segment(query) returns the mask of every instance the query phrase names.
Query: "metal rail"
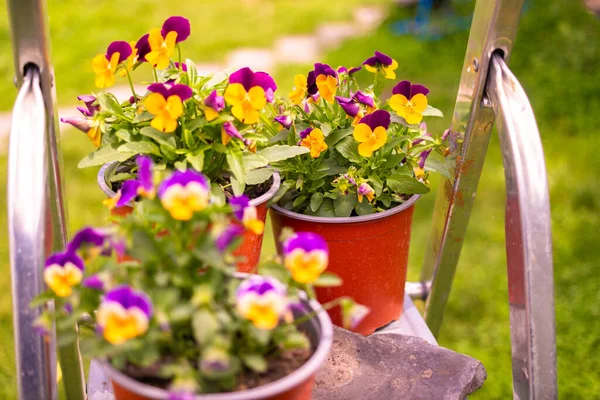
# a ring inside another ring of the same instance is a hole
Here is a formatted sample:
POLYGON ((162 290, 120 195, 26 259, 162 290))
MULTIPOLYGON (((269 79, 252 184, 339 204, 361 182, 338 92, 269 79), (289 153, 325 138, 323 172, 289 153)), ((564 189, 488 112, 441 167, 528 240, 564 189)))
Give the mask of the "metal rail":
POLYGON ((8 214, 13 305, 13 315, 17 361, 19 399, 56 399, 56 364, 54 338, 49 341, 33 329, 33 323, 41 312, 29 308, 30 301, 44 290, 43 275, 43 265, 45 257, 45 225, 47 172, 45 107, 40 85, 39 70, 34 66, 28 67, 14 107, 9 150, 8 197, 8 214))
POLYGON ((440 185, 433 214, 432 228, 425 254, 421 276, 423 282, 431 281, 431 289, 427 302, 425 317, 426 321, 435 336, 439 333, 445 308, 450 292, 471 212, 484 161, 495 116, 493 110, 482 105, 484 90, 488 74, 491 56, 496 50, 501 50, 507 60, 512 49, 524 0, 479 0, 476 4, 456 103, 451 126, 450 145, 451 155, 456 156, 456 165, 451 173, 452 179, 443 179, 440 185))
MULTIPOLYGON (((56 397, 56 365, 54 332, 44 338, 35 331, 32 324, 38 312, 29 308, 30 300, 45 289, 43 282, 43 261, 50 253, 64 248, 67 238, 62 187, 61 160, 58 149, 57 120, 55 102, 54 74, 50 60, 49 32, 47 21, 46 2, 42 0, 7 0, 11 28, 15 68, 15 83, 20 89, 13 113, 10 141, 8 194, 9 229, 11 252, 11 271, 13 287, 13 311, 17 364, 19 399, 52 399, 56 397)), ((62 367, 66 394, 69 399, 84 399, 83 372, 77 342, 57 348, 62 367)))
POLYGON ((495 54, 491 60, 489 81, 486 90, 496 115, 496 121, 502 150, 506 184, 506 204, 505 223, 510 313, 513 383, 514 399, 557 399, 557 382, 554 303, 552 247, 549 193, 543 151, 539 133, 531 105, 522 87, 499 54, 495 54))

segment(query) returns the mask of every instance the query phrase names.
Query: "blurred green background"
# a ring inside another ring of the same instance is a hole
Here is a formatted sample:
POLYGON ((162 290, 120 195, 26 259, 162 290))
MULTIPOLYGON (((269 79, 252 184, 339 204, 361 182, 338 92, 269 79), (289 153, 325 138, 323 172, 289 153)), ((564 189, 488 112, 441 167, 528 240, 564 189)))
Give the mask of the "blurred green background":
MULTIPOLYGON (((600 359, 596 356, 600 345, 600 286, 596 270, 599 264, 600 194, 600 67, 600 23, 579 0, 531 1, 522 18, 510 66, 525 88, 535 110, 545 151, 551 194, 555 273, 555 290, 560 398, 600 398, 600 359)), ((122 1, 50 0, 49 7, 53 54, 60 105, 74 105, 74 96, 94 90, 90 61, 113 40, 134 40, 171 15, 184 15, 192 21, 192 36, 183 46, 185 56, 199 61, 220 62, 233 48, 270 46, 283 35, 313 32, 321 23, 350 20, 355 7, 367 4, 377 4, 386 11, 386 22, 370 34, 349 39, 336 49, 325 53, 321 60, 332 65, 355 66, 376 50, 389 54, 399 62, 398 77, 427 85, 431 90, 430 103, 445 112, 446 117, 430 124, 438 133, 449 126, 468 36, 468 31, 451 33, 436 41, 422 41, 411 36, 398 36, 390 29, 393 22, 411 15, 414 10, 398 8, 392 0, 351 0, 339 1, 303 0, 204 0, 200 2, 160 2, 153 0, 122 1)), ((488 381, 471 399, 502 399, 512 397, 504 227, 504 178, 498 141, 495 133, 491 142, 472 217, 439 340, 441 345, 480 359, 488 370, 488 381)), ((96 169, 78 170, 76 165, 92 148, 84 134, 67 130, 62 139, 70 232, 85 225, 106 223, 106 212, 101 205, 102 195, 95 182, 96 169)), ((0 399, 16 399, 8 252, 7 231, 4 227, 0 232, 0 293, 0 399)), ((421 199, 416 209, 411 248, 409 278, 417 280, 429 229, 434 193, 421 199)), ((0 110, 9 110, 15 95, 5 3, 0 6, 0 39, 4 56, 0 58, 0 110)), ((288 93, 294 73, 306 73, 310 65, 278 65, 274 73, 283 95, 288 93)), ((5 209, 6 155, 0 155, 0 209, 5 209)), ((462 1, 458 11, 468 16, 475 2, 462 1)), ((273 243, 268 231, 264 252, 273 252, 273 243)), ((433 21, 439 26, 445 26, 444 15, 438 15, 433 21)), ((6 226, 6 213, 0 214, 0 226, 6 226)))

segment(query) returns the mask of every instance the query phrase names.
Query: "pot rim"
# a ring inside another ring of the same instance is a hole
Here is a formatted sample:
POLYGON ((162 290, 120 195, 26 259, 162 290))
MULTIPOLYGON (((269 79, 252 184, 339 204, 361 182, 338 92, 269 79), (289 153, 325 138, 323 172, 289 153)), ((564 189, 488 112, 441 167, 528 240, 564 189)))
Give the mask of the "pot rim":
MULTIPOLYGON (((114 170, 120 163, 119 161, 112 161, 103 165, 100 169, 97 176, 97 181, 101 189, 109 198, 113 198, 116 194, 116 193, 107 182, 106 175, 114 170)), ((279 189, 281 181, 279 173, 274 170, 273 173, 273 182, 269 190, 257 198, 249 200, 250 206, 258 206, 270 200, 279 189)), ((129 202, 126 206, 133 206, 133 202, 129 202)))
POLYGON ((311 216, 287 210, 276 204, 272 204, 271 207, 274 211, 290 218, 314 223, 335 224, 342 224, 359 223, 375 221, 401 212, 413 206, 415 203, 421 196, 420 194, 413 194, 408 200, 401 204, 385 211, 378 213, 360 216, 350 217, 327 217, 311 216))
MULTIPOLYGON (((273 382, 254 388, 242 391, 210 394, 198 394, 194 396, 194 400, 254 400, 276 396, 304 383, 314 375, 327 359, 333 342, 333 326, 329 316, 320 303, 315 300, 304 300, 303 303, 309 307, 309 312, 316 311, 315 317, 320 328, 319 343, 314 352, 307 362, 287 376, 273 382)), ((108 361, 99 361, 107 372, 110 379, 115 381, 121 386, 139 395, 158 400, 167 400, 169 396, 169 391, 141 383, 117 370, 108 361)), ((250 275, 239 273, 235 275, 250 275)))

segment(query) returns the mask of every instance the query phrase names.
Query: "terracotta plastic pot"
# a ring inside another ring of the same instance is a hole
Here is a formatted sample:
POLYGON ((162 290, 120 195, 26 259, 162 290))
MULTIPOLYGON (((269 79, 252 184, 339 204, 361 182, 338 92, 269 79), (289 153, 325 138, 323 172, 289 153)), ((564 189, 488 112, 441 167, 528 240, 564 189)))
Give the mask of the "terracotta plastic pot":
MULTIPOLYGON (((412 214, 419 195, 413 195, 408 201, 387 211, 370 215, 344 218, 307 216, 286 210, 276 205, 271 206, 271 214, 274 237, 278 238, 283 227, 290 227, 298 232, 303 231, 318 233, 324 237, 329 247, 329 271, 339 275, 343 281, 343 285, 339 287, 317 289, 317 296, 320 303, 324 304, 342 296, 350 296, 357 302, 371 308, 370 312, 354 331, 366 335, 371 334, 377 329, 399 318, 403 305, 411 230, 412 214)), ((341 312, 338 306, 328 310, 334 325, 342 326, 341 312)))
MULTIPOLYGON (((241 245, 234 253, 237 257, 243 257, 244 259, 238 263, 238 269, 242 272, 254 272, 259 261, 261 252, 263 238, 263 234, 258 235, 248 231, 244 235, 241 245)), ((279 188, 280 184, 280 176, 276 171, 273 175, 273 182, 271 187, 268 191, 257 198, 250 201, 250 205, 255 206, 257 210, 257 216, 264 223, 266 222, 267 208, 267 202, 272 198, 279 188)), ((119 162, 112 162, 103 165, 98 174, 97 180, 100 187, 107 197, 112 198, 116 195, 108 181, 108 177, 112 175, 117 167, 119 166, 119 162)), ((111 215, 118 215, 120 216, 129 214, 132 210, 132 204, 120 207, 116 207, 111 210, 111 215)))
MULTIPOLYGON (((314 301, 304 301, 304 310, 294 312, 297 317, 312 312, 317 312, 314 317, 300 325, 307 334, 315 351, 309 360, 294 372, 276 381, 259 387, 243 391, 216 394, 196 395, 194 400, 311 400, 315 374, 326 360, 332 345, 333 337, 333 330, 331 320, 318 302, 314 301)), ((116 400, 132 400, 169 399, 169 393, 165 390, 138 382, 115 369, 109 363, 103 363, 108 375, 111 379, 116 400)))

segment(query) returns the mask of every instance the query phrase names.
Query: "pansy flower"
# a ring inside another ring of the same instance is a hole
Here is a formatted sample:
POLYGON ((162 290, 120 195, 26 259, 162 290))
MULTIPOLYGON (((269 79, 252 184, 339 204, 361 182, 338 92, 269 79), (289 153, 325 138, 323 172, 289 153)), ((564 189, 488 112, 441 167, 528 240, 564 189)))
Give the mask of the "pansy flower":
POLYGON ((412 85, 409 81, 405 80, 400 82, 393 88, 392 92, 393 94, 389 101, 390 107, 401 117, 405 119, 408 124, 412 125, 417 124, 421 121, 423 117, 422 113, 426 110, 428 102, 426 97, 429 91, 425 86, 417 84, 412 85))
POLYGON ((224 123, 221 129, 221 133, 222 143, 225 145, 227 145, 231 139, 231 138, 235 138, 244 141, 244 138, 232 122, 228 121, 224 123))
POLYGON ((359 185, 358 184, 357 193, 358 203, 362 202, 364 196, 366 196, 369 203, 372 202, 375 196, 375 191, 368 183, 364 182, 359 185))
POLYGON ((104 290, 105 286, 104 280, 97 274, 95 274, 83 279, 82 284, 82 286, 93 290, 102 291, 104 290))
POLYGON ((310 95, 315 95, 317 90, 322 98, 331 103, 334 101, 334 97, 337 90, 338 83, 337 72, 328 65, 320 63, 314 63, 314 70, 310 72, 307 79, 308 91, 310 95))
POLYGON ((208 206, 210 198, 210 189, 208 181, 204 175, 193 170, 189 169, 185 171, 176 171, 161 183, 158 190, 158 195, 164 208, 168 211, 174 219, 179 220, 186 221, 190 220, 195 212, 202 211, 208 206))
POLYGON ((359 124, 355 126, 353 135, 355 139, 360 143, 358 147, 359 154, 364 157, 371 157, 372 153, 382 147, 383 147, 387 140, 387 129, 389 126, 391 118, 389 112, 382 110, 378 110, 361 119, 359 124))
POLYGON ((246 195, 243 195, 231 198, 229 203, 236 218, 243 224, 245 228, 258 235, 263 233, 264 229, 264 222, 259 219, 258 220, 256 207, 250 205, 250 200, 246 195))
POLYGON ((301 74, 296 74, 294 78, 294 89, 290 92, 289 97, 293 104, 300 105, 302 101, 306 98, 308 92, 307 85, 307 77, 301 74))
POLYGON ((242 317, 251 321, 255 327, 266 330, 270 330, 276 327, 287 308, 286 287, 274 278, 253 275, 242 282, 236 291, 237 311, 242 317))
POLYGON ((117 198, 115 204, 116 207, 121 207, 126 205, 138 196, 154 199, 156 192, 153 180, 153 171, 152 173, 153 163, 150 157, 140 155, 136 157, 136 163, 138 167, 137 179, 125 181, 117 194, 117 198))
POLYGON ((190 24, 188 20, 182 17, 171 17, 164 22, 162 28, 153 29, 149 32, 148 41, 150 51, 145 55, 145 59, 156 68, 161 69, 167 68, 170 62, 170 59, 174 52, 176 43, 186 40, 190 33, 190 24))
POLYGON ((115 74, 119 64, 128 59, 132 52, 131 46, 126 41, 115 41, 108 46, 106 54, 99 54, 92 60, 92 67, 95 74, 95 85, 99 88, 106 88, 115 84, 115 74))
POLYGON ((110 246, 110 235, 104 231, 90 227, 85 227, 76 233, 72 240, 68 243, 67 250, 69 252, 75 253, 80 252, 85 262, 89 262, 101 254, 109 256, 112 250, 110 246))
POLYGON ((343 66, 339 66, 341 67, 338 67, 337 72, 341 74, 342 73, 347 73, 347 75, 351 76, 362 69, 362 67, 353 67, 349 69, 343 66))
POLYGON ((76 109, 82 113, 84 117, 76 117, 60 118, 61 122, 69 124, 85 133, 95 146, 99 147, 101 143, 102 135, 100 128, 100 120, 93 118, 99 110, 99 106, 93 104, 97 103, 95 95, 81 95, 76 98, 85 103, 85 107, 79 106, 76 109))
POLYGON ((368 71, 373 73, 377 73, 381 69, 387 79, 395 79, 396 75, 395 71, 398 67, 398 63, 390 57, 380 52, 376 51, 374 56, 369 58, 362 63, 368 71))
POLYGON ((215 242, 216 247, 220 252, 224 252, 231 244, 233 241, 244 234, 244 227, 236 224, 227 224, 226 226, 220 229, 217 229, 218 233, 215 242))
POLYGON ((322 152, 324 152, 328 147, 324 140, 324 134, 320 129, 316 128, 308 128, 300 133, 301 140, 300 145, 306 147, 310 149, 310 156, 313 158, 318 158, 322 152))
POLYGON ((370 96, 360 91, 358 91, 349 98, 338 96, 334 97, 347 115, 354 118, 352 125, 357 125, 364 115, 373 112, 376 108, 373 97, 370 96))
POLYGON ((223 110, 225 106, 224 97, 219 95, 215 89, 204 99, 204 104, 205 106, 204 111, 206 119, 210 122, 214 120, 218 117, 218 113, 223 110))
POLYGON ((82 259, 74 252, 67 251, 60 253, 56 253, 50 256, 46 261, 44 269, 44 281, 55 294, 60 297, 69 297, 72 293, 72 288, 80 283, 83 277, 84 263, 82 259))
POLYGON ((148 329, 150 319, 152 315, 152 304, 150 299, 147 295, 128 286, 124 285, 115 288, 105 294, 97 311, 96 317, 97 325, 103 336, 108 342, 114 345, 118 345, 136 337, 143 335, 148 329))
POLYGON ((259 111, 265 106, 267 101, 270 102, 274 101, 273 94, 277 87, 273 79, 266 72, 254 72, 249 68, 245 67, 231 74, 229 78, 229 84, 224 94, 225 100, 232 107, 231 111, 234 117, 246 124, 253 124, 258 122, 259 118, 259 111))
POLYGON ((276 117, 275 116, 274 121, 280 124, 282 128, 288 129, 289 130, 293 124, 293 120, 291 116, 289 115, 280 115, 276 117))
POLYGON ((134 46, 136 50, 139 63, 140 62, 147 62, 146 56, 151 50, 149 42, 149 34, 145 34, 138 40, 134 46))
POLYGON ((180 84, 170 84, 154 83, 147 88, 151 93, 145 99, 144 104, 148 112, 154 115, 150 125, 161 132, 169 133, 174 131, 177 127, 177 120, 183 113, 183 102, 192 97, 192 90, 189 86, 180 84))
POLYGON ((285 266, 291 273, 294 280, 300 283, 314 283, 328 266, 328 249, 326 241, 319 235, 308 232, 297 232, 286 240, 283 244, 283 253, 285 266))

